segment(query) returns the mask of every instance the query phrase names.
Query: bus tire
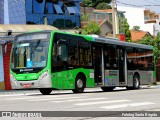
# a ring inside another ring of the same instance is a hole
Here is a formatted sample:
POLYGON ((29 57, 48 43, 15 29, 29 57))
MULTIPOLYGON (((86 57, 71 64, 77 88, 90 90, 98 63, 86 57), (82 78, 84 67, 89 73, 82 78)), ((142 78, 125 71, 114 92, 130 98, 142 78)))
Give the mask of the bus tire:
POLYGON ((105 92, 114 91, 112 90, 116 87, 101 87, 101 89, 105 92))
POLYGON ((85 78, 82 76, 78 75, 76 78, 75 83, 75 89, 71 90, 75 93, 83 93, 85 86, 85 78))
POLYGON ((52 89, 50 88, 40 88, 39 91, 44 95, 49 95, 52 91, 52 89))
POLYGON ((139 89, 140 87, 140 83, 139 76, 138 75, 134 75, 133 80, 133 86, 131 87, 125 87, 129 90, 139 89))
POLYGON ((140 87, 140 80, 138 75, 135 75, 133 79, 133 89, 139 89, 140 87))

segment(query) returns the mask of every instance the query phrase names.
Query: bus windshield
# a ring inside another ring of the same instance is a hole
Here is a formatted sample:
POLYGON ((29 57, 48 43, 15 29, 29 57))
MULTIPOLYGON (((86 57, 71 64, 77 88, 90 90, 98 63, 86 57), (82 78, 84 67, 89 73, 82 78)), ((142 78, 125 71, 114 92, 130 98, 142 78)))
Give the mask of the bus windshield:
POLYGON ((37 39, 35 40, 27 40, 23 41, 15 42, 13 47, 12 56, 11 68, 13 69, 22 68, 31 68, 42 67, 46 67, 46 64, 48 53, 49 40, 37 39))

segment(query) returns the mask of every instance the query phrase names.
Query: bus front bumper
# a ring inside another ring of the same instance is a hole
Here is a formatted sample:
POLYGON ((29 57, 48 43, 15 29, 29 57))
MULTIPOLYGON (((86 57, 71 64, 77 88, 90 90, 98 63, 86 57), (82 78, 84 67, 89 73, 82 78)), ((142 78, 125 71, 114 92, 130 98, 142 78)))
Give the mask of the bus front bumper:
POLYGON ((46 76, 42 79, 34 80, 25 81, 15 80, 15 78, 11 76, 10 78, 11 82, 12 89, 27 89, 42 88, 52 88, 51 77, 52 76, 48 75, 46 76))

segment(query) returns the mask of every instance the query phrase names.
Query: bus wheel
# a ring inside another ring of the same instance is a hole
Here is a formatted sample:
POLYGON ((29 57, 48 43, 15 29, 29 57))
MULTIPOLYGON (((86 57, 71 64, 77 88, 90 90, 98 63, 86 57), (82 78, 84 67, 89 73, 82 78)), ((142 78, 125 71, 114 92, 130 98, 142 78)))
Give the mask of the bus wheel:
POLYGON ((133 89, 139 89, 140 87, 140 83, 139 78, 136 74, 133 79, 133 89))
POLYGON ((101 88, 104 92, 113 91, 113 89, 116 87, 101 87, 101 88))
POLYGON ((40 88, 39 91, 44 95, 49 95, 52 91, 52 89, 50 88, 40 88))
POLYGON ((71 91, 73 91, 75 93, 82 93, 84 91, 85 85, 85 84, 84 80, 85 82, 84 77, 80 76, 77 76, 75 82, 75 89, 71 91))

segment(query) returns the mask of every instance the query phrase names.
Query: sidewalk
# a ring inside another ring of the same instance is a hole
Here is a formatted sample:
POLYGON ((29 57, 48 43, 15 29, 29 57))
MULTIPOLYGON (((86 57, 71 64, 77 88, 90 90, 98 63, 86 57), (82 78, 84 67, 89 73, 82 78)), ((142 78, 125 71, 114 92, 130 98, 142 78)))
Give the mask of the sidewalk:
POLYGON ((154 84, 150 85, 142 85, 141 88, 160 88, 160 82, 156 82, 155 86, 154 84))
POLYGON ((0 95, 19 95, 32 94, 40 94, 39 90, 35 89, 31 90, 0 90, 0 95))

